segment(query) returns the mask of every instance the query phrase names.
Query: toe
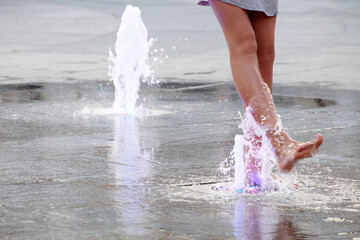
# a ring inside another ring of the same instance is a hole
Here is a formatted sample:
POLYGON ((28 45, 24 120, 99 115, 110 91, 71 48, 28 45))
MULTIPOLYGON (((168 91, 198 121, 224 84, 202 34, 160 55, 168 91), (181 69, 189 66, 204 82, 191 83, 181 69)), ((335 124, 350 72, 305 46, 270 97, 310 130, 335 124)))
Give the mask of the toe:
POLYGON ((305 142, 307 143, 304 143, 299 146, 298 147, 296 150, 297 153, 300 153, 312 147, 314 143, 310 142, 305 142))
POLYGON ((316 139, 316 144, 317 148, 321 146, 320 145, 323 143, 323 138, 322 134, 319 134, 317 135, 315 141, 316 139))
POLYGON ((312 142, 308 142, 301 145, 297 148, 295 153, 294 155, 295 159, 299 159, 309 157, 313 154, 314 150, 314 144, 316 144, 312 142))

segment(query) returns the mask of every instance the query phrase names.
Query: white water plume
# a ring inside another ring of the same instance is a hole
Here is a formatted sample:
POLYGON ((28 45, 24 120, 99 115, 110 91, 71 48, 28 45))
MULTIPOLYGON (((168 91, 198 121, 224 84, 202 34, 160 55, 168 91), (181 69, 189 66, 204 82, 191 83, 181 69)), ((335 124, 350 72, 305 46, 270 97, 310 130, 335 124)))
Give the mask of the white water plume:
POLYGON ((153 41, 152 39, 148 40, 148 35, 147 30, 141 18, 141 13, 140 9, 131 5, 127 5, 121 19, 121 23, 117 34, 117 38, 115 46, 115 54, 109 49, 109 71, 110 81, 114 82, 115 90, 115 99, 113 104, 113 108, 116 112, 124 114, 136 114, 136 104, 138 97, 138 93, 140 85, 140 79, 148 79, 152 77, 153 73, 150 68, 148 61, 149 50, 153 41))
MULTIPOLYGON (((291 186, 290 177, 291 179, 291 174, 282 174, 279 170, 277 162, 277 158, 273 150, 273 148, 267 135, 267 129, 264 128, 257 123, 251 113, 252 109, 248 107, 245 112, 239 127, 242 129, 243 133, 235 136, 235 144, 231 154, 230 159, 225 160, 221 165, 220 170, 225 173, 228 173, 230 168, 228 163, 230 160, 233 170, 234 168, 234 181, 232 187, 233 190, 240 190, 250 186, 256 186, 261 188, 261 190, 288 190, 291 186)), ((279 120, 278 125, 275 129, 281 129, 281 121, 279 120)))

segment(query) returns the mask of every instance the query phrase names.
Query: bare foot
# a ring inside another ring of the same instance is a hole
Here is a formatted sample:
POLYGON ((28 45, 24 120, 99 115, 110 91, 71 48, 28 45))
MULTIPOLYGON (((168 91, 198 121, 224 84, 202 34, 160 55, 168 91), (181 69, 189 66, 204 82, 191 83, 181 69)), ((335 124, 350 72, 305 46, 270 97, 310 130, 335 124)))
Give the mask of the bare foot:
POLYGON ((291 170, 298 161, 304 158, 310 157, 317 153, 320 146, 323 142, 323 136, 320 134, 318 134, 315 139, 304 143, 295 141, 290 138, 285 137, 288 139, 284 141, 279 145, 274 147, 276 153, 278 157, 278 164, 281 171, 287 172, 291 170))
POLYGON ((261 185, 261 179, 259 175, 259 170, 254 168, 246 168, 245 173, 246 174, 245 179, 244 185, 247 186, 256 186, 260 187, 261 185))
MULTIPOLYGON (((261 186, 261 180, 259 174, 261 170, 261 160, 256 158, 255 157, 251 155, 249 146, 245 146, 245 183, 244 181, 245 186, 261 186)), ((257 143, 253 143, 258 146, 259 146, 259 141, 254 141, 257 143)))

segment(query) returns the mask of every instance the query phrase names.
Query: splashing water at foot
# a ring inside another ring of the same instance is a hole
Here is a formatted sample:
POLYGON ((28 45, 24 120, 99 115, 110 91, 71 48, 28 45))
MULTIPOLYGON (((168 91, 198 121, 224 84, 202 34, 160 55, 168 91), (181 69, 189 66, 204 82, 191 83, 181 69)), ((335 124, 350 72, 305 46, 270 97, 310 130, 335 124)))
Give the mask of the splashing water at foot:
MULTIPOLYGON (((258 125, 251 113, 253 111, 249 106, 244 113, 244 117, 239 126, 242 130, 244 134, 235 136, 235 144, 231 154, 230 159, 225 160, 221 165, 220 169, 223 173, 227 173, 230 169, 228 161, 232 162, 234 173, 234 181, 229 190, 234 190, 238 192, 245 192, 252 193, 260 191, 275 190, 287 190, 294 187, 292 181, 291 183, 292 174, 284 174, 280 172, 278 168, 277 159, 272 146, 266 134, 267 130, 258 125)), ((276 129, 281 129, 281 121, 279 121, 276 129)))
POLYGON ((109 49, 109 71, 110 81, 114 82, 115 90, 115 99, 113 105, 113 110, 118 113, 123 114, 136 114, 136 105, 140 83, 140 79, 147 79, 151 78, 153 74, 148 63, 148 53, 153 41, 152 39, 148 40, 147 30, 141 18, 141 13, 140 9, 131 5, 127 5, 121 19, 121 24, 117 33, 117 38, 115 46, 116 55, 109 49))

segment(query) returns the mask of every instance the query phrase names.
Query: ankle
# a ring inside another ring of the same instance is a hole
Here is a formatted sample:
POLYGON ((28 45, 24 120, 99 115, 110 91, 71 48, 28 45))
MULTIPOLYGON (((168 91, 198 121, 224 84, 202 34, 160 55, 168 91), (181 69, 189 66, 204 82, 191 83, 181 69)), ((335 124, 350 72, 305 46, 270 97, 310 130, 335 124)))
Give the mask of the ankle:
POLYGON ((284 149, 282 148, 286 148, 290 147, 288 145, 293 143, 294 142, 285 131, 286 130, 282 129, 280 130, 274 131, 270 131, 268 135, 270 140, 270 142, 274 150, 277 155, 284 149))

